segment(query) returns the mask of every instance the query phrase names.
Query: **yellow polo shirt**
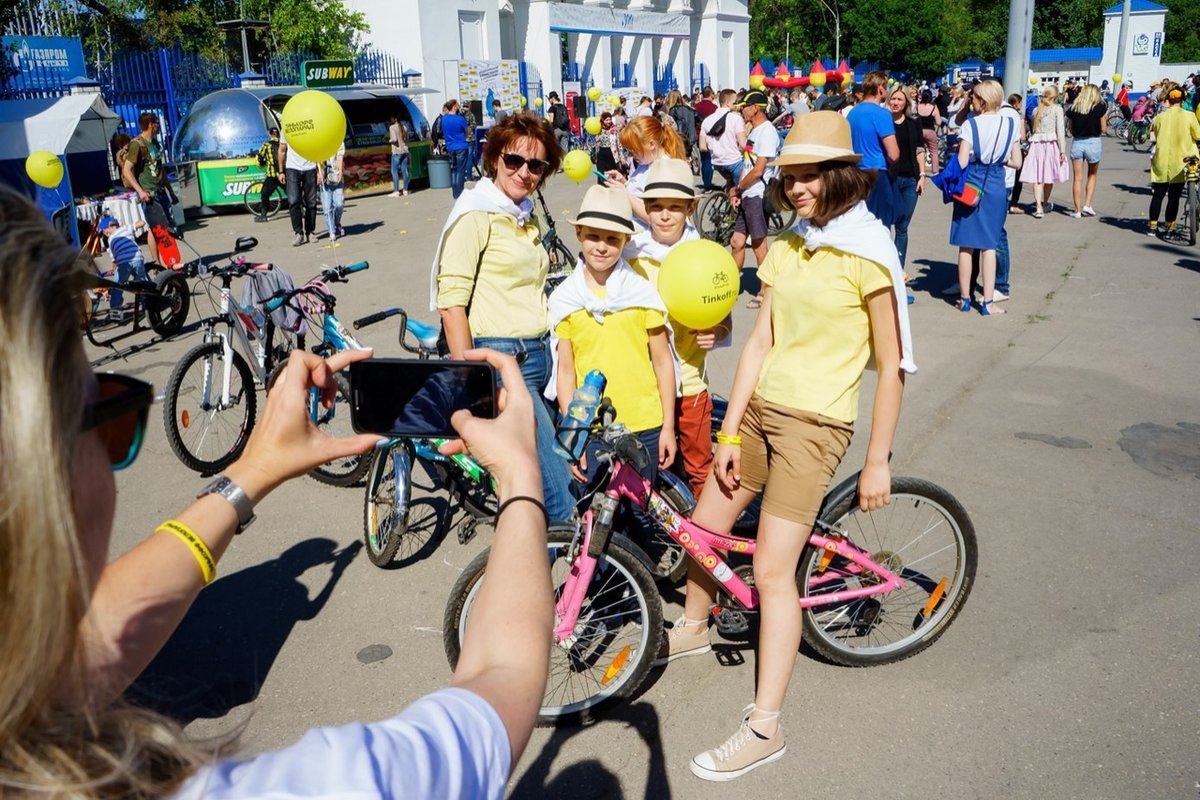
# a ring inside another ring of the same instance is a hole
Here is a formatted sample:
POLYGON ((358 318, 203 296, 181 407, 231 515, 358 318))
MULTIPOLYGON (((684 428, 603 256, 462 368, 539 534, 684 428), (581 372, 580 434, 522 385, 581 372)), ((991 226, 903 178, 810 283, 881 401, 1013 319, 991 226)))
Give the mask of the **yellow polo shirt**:
POLYGON ((1184 156, 1196 156, 1198 152, 1196 141, 1200 138, 1200 122, 1195 114, 1184 111, 1181 106, 1173 106, 1156 116, 1151 123, 1151 129, 1156 138, 1155 152, 1151 159, 1151 181, 1159 183, 1182 183, 1185 179, 1183 163, 1184 156))
POLYGON ((764 285, 773 288, 771 315, 774 344, 765 359, 756 390, 766 401, 852 423, 857 416, 861 378, 871 352, 870 323, 865 298, 878 291, 893 287, 888 269, 878 263, 824 247, 809 255, 796 234, 786 233, 774 242, 757 274, 764 285))
MULTIPOLYGON (((683 325, 673 318, 669 318, 673 333, 675 349, 681 363, 681 395, 687 397, 697 395, 708 389, 706 362, 707 352, 698 345, 696 337, 690 328, 683 325)), ((660 262, 647 256, 642 256, 628 261, 634 270, 657 288, 658 278, 661 266, 660 262)))
POLYGON ((549 266, 548 255, 541 244, 538 228, 532 220, 522 228, 507 213, 469 212, 455 222, 447 234, 441 255, 437 280, 437 304, 439 309, 470 306, 469 321, 472 336, 532 338, 545 334, 548 329, 548 308, 544 288, 549 266))
MULTIPOLYGON (((589 370, 598 369, 606 376, 607 384, 604 394, 612 401, 617 413, 617 421, 625 424, 631 431, 638 432, 660 427, 663 423, 663 403, 649 351, 649 332, 666 325, 665 313, 651 309, 632 308, 605 315, 601 324, 583 308, 572 312, 556 326, 555 333, 561 339, 570 341, 574 360, 576 386, 580 386, 589 370)), ((604 296, 603 290, 595 292, 600 297, 604 296)))

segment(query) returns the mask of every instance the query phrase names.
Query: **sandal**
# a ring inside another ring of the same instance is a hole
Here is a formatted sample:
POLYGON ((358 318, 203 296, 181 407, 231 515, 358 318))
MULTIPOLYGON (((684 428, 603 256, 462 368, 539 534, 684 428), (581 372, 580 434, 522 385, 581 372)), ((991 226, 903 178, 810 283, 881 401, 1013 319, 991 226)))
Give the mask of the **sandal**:
POLYGON ((1036 219, 1042 219, 1045 215, 1043 209, 1039 208, 1034 211, 1032 216, 1036 219))
POLYGON ((959 310, 964 313, 967 313, 971 311, 971 299, 968 297, 961 297, 960 299, 959 310))
POLYGON ((746 309, 757 309, 761 307, 762 302, 762 298, 756 295, 749 300, 746 305, 746 309))
POLYGON ((997 315, 1007 313, 1005 309, 997 307, 998 308, 992 308, 994 301, 990 300, 986 301, 981 301, 979 305, 980 314, 983 316, 997 315))

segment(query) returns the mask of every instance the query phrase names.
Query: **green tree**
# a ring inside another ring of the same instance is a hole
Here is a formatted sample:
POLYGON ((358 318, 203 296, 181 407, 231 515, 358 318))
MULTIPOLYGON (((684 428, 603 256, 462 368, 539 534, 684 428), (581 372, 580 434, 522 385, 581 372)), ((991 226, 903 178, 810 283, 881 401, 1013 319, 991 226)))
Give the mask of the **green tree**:
POLYGON ((1200 0, 1163 0, 1170 8, 1165 18, 1162 57, 1163 63, 1193 63, 1200 60, 1200 0))

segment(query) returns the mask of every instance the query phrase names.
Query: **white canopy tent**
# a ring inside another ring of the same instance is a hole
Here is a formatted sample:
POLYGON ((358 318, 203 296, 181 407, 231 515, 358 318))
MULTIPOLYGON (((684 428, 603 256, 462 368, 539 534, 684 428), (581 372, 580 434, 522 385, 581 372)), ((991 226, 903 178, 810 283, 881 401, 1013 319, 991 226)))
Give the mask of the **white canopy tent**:
POLYGON ((63 97, 0 101, 0 160, 24 159, 32 152, 46 150, 59 155, 107 150, 112 136, 122 124, 120 118, 108 108, 102 96, 98 94, 82 94, 63 97))

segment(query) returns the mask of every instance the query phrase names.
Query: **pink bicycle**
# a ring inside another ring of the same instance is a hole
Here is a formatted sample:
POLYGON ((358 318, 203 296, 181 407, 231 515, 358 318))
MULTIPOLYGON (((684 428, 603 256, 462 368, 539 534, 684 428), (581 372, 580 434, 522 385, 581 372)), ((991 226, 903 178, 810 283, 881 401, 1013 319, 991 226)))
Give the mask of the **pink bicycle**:
MULTIPOLYGON (((578 524, 550 528, 547 545, 557 602, 550 670, 538 724, 586 721, 605 704, 633 696, 646 678, 662 641, 662 606, 650 557, 623 533, 613 530, 614 513, 622 497, 644 509, 655 523, 713 576, 722 589, 716 617, 753 613, 758 603, 749 562, 733 569, 717 551, 748 556, 754 553, 755 540, 704 529, 673 508, 635 470, 649 458, 634 435, 609 417, 600 428, 602 469, 581 502, 578 524)), ((873 512, 860 512, 856 494, 857 474, 828 491, 796 573, 804 614, 804 638, 821 656, 848 667, 895 663, 932 645, 960 611, 972 587, 978 560, 974 528, 964 507, 945 489, 918 478, 893 477, 891 505, 873 512)), ((488 552, 484 551, 468 565, 453 588, 444 618, 444 641, 449 662, 456 665, 466 624, 483 579, 488 552)))

